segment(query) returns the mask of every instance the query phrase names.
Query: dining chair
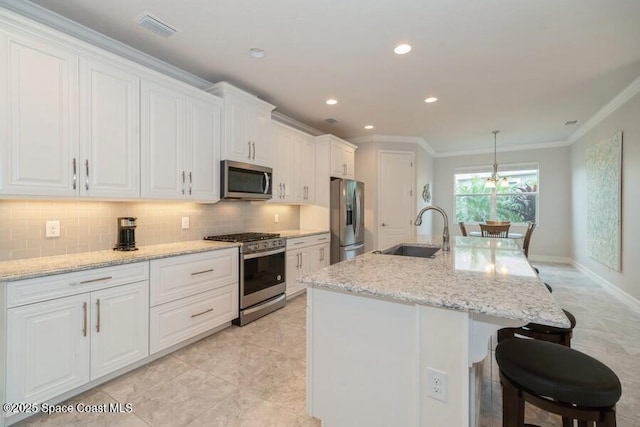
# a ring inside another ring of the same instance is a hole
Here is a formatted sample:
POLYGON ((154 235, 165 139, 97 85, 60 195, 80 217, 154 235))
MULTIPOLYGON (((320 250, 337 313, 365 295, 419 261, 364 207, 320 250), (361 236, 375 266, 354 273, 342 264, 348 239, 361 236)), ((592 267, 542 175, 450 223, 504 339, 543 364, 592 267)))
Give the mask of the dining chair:
POLYGON ((500 238, 504 238, 508 237, 508 232, 511 224, 501 225, 497 225, 479 224, 481 231, 482 238, 483 237, 500 238))
POLYGON ((461 231, 462 236, 466 236, 468 235, 467 232, 465 225, 463 221, 461 221, 458 223, 461 231))
POLYGON ((485 224, 490 225, 505 225, 510 224, 510 221, 506 220, 485 220, 485 224))
POLYGON ((536 226, 536 224, 532 222, 529 222, 527 228, 524 239, 522 249, 526 257, 528 258, 528 253, 531 236, 536 226))

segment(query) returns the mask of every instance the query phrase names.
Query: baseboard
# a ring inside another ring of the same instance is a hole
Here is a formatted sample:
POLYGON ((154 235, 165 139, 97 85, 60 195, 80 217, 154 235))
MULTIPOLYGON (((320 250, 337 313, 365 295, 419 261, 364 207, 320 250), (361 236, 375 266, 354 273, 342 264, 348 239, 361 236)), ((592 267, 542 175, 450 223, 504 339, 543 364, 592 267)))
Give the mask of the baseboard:
POLYGON ((574 260, 571 260, 571 264, 576 268, 600 284, 615 297, 635 311, 640 313, 640 300, 637 299, 612 283, 603 278, 585 266, 574 260))
POLYGON ((558 257, 539 255, 530 254, 529 259, 532 263, 539 262, 559 264, 573 264, 573 259, 568 257, 558 257))

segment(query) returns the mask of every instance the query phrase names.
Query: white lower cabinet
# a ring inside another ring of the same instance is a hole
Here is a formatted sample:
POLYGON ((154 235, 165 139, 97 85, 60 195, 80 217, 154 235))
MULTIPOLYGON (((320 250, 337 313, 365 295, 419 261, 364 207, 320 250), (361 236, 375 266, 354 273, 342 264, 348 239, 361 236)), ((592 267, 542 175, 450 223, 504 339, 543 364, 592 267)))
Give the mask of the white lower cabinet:
POLYGON ((231 321, 238 317, 239 295, 239 249, 234 248, 154 260, 150 262, 151 285, 150 332, 150 354, 154 353, 231 321))
MULTIPOLYGON (((8 402, 42 402, 96 379, 148 356, 148 279, 138 282, 105 288, 11 308, 7 309, 7 344, 6 397, 8 402)), ((69 294, 78 292, 77 277, 75 273, 71 278, 69 294)), ((109 277, 104 276, 104 285, 108 286, 109 277)))
POLYGON ((330 256, 329 252, 330 248, 330 235, 327 233, 313 236, 290 239, 287 240, 286 275, 286 294, 288 298, 292 297, 300 293, 307 288, 296 280, 304 275, 318 270, 329 265, 330 256))

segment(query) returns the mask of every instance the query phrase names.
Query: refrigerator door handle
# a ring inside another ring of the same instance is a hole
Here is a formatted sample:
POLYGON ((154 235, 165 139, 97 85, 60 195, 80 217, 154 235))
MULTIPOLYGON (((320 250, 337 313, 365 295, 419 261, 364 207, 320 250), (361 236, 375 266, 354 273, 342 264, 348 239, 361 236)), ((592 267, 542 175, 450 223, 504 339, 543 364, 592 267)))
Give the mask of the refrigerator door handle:
POLYGON ((360 218, 362 210, 361 209, 361 195, 359 191, 357 185, 354 190, 354 194, 356 210, 356 216, 355 214, 356 219, 354 222, 354 233, 357 241, 360 234, 360 228, 361 218, 360 218))

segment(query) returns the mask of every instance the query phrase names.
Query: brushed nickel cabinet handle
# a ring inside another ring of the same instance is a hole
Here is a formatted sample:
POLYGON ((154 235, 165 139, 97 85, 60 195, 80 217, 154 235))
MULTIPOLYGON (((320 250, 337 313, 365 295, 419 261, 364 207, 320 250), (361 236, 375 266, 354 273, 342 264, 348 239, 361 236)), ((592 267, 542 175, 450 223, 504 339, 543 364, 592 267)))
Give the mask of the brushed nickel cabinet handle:
POLYGON ((88 190, 89 190, 89 161, 88 158, 85 162, 85 173, 86 171, 85 178, 85 189, 88 190))
POLYGON ((185 171, 182 171, 181 175, 182 177, 182 193, 184 196, 185 192, 185 171))
POLYGON ((202 312, 196 314, 192 314, 191 317, 192 318, 194 318, 205 314, 213 311, 214 309, 213 307, 202 312))
POLYGON ((82 328, 83 336, 86 337, 87 335, 87 302, 83 303, 83 310, 84 314, 83 325, 83 330, 82 328))
POLYGON ((251 145, 251 141, 248 141, 248 150, 249 148, 248 154, 249 152, 248 157, 248 159, 251 159, 251 151, 252 153, 251 145))
POLYGON ((189 195, 192 195, 192 187, 193 181, 192 172, 189 172, 189 195))
POLYGON ((97 315, 96 332, 99 333, 100 331, 100 299, 98 299, 96 301, 97 311, 97 315))
POLYGON ((76 158, 73 158, 72 162, 73 174, 73 181, 72 188, 75 190, 77 187, 77 171, 76 158))
POLYGON ((113 278, 112 276, 106 276, 100 278, 88 280, 82 281, 81 280, 80 284, 85 284, 97 282, 102 281, 109 280, 113 278))
POLYGON ((193 276, 207 273, 212 272, 215 270, 213 269, 207 269, 209 270, 198 271, 200 272, 194 272, 190 274, 193 276))

